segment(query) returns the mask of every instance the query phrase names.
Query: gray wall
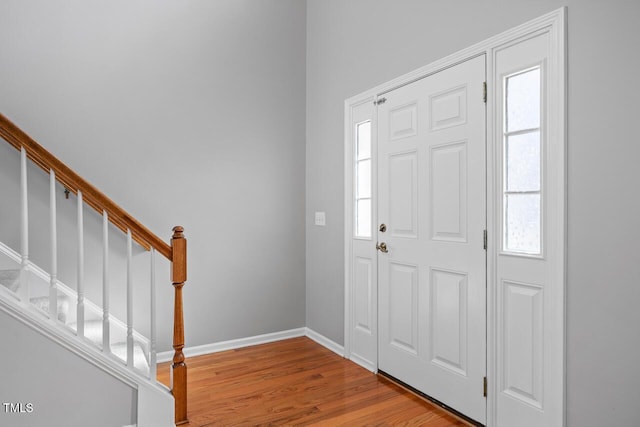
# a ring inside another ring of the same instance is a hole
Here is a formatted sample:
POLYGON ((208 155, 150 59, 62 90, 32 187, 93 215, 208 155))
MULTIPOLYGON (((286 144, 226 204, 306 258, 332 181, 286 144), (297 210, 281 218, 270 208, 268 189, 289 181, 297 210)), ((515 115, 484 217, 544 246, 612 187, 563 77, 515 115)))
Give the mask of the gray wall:
POLYGON ((77 426, 86 425, 110 427, 136 424, 137 391, 28 327, 0 310, 0 342, 12 344, 0 352, 0 365, 2 369, 0 385, 0 403, 32 404, 32 413, 14 413, 5 411, 5 406, 0 406, 0 425, 25 426, 77 426))
MULTIPOLYGON (((95 0, 29 1, 7 0, 0 3, 0 111, 84 177, 116 201, 157 234, 169 240, 173 225, 184 225, 189 243, 189 278, 184 290, 187 347, 300 327, 305 325, 304 131, 305 127, 305 2, 290 0, 99 1, 95 0)), ((164 264, 159 280, 159 350, 170 349, 173 290, 170 285, 168 268, 164 264)), ((32 251, 38 252, 43 243, 32 240, 32 251)), ((136 312, 135 321, 145 323, 144 313, 136 312)), ((33 221, 34 228, 47 223, 33 221)))
POLYGON ((640 310, 636 309, 640 296, 640 252, 637 247, 640 240, 640 200, 638 193, 640 148, 636 124, 640 115, 638 70, 640 66, 637 43, 640 38, 640 2, 632 1, 567 0, 563 1, 496 0, 476 1, 349 0, 308 0, 307 10, 307 326, 342 344, 343 340, 343 100, 354 95, 566 4, 569 12, 569 98, 568 187, 567 372, 568 420, 570 426, 636 425, 640 422, 640 371, 638 367, 640 310), (313 211, 327 211, 327 228, 313 226, 313 211))

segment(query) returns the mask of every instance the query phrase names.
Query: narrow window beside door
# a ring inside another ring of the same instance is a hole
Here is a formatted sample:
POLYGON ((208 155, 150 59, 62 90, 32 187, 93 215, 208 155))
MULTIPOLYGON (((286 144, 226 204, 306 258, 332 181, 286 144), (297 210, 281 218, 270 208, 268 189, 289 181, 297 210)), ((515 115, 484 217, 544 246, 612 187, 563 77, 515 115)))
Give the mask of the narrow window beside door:
POLYGON ((355 221, 356 225, 355 230, 355 237, 364 238, 371 238, 371 218, 372 214, 371 191, 372 174, 371 167, 372 163, 371 152, 371 121, 365 121, 355 125, 355 152, 355 221))
POLYGON ((534 255, 541 255, 541 206, 542 202, 541 173, 541 68, 538 66, 509 75, 504 78, 503 163, 503 251, 534 255))

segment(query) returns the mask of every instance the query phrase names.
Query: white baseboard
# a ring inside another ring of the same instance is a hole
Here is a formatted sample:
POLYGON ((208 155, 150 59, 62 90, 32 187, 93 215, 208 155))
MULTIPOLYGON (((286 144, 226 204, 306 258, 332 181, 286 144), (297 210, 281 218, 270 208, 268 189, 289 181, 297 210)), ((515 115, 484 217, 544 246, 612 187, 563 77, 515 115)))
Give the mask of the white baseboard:
POLYGON ((327 348, 340 356, 344 357, 344 346, 338 344, 324 336, 309 328, 305 328, 306 332, 306 336, 321 345, 327 348))
MULTIPOLYGON (((306 336, 321 345, 341 356, 344 357, 344 347, 338 344, 309 328, 303 327, 289 330, 249 337, 202 345, 198 346, 184 348, 183 352, 186 357, 191 357, 209 354, 240 348, 283 340, 297 337, 306 336)), ((166 351, 157 354, 157 363, 171 362, 173 356, 173 351, 166 351)))
MULTIPOLYGON (((298 328, 285 331, 265 334, 256 336, 237 339, 191 347, 184 348, 183 352, 186 357, 191 357, 214 353, 234 349, 278 341, 286 339, 304 336, 306 328, 298 328)), ((157 353, 157 363, 168 362, 172 360, 174 352, 172 351, 157 353)))

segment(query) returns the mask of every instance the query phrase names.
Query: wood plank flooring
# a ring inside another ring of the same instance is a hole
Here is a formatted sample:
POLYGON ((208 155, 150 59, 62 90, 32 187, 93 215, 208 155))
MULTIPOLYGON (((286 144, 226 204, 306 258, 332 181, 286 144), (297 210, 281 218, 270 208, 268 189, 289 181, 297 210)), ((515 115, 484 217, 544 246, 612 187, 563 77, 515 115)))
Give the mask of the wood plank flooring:
MULTIPOLYGON (((305 337, 301 337, 272 343, 211 354, 187 359, 188 371, 188 408, 189 426, 255 426, 259 425, 342 426, 468 426, 466 422, 384 378, 376 375, 345 359, 305 337)), ((158 380, 169 385, 169 362, 158 366, 158 380)))

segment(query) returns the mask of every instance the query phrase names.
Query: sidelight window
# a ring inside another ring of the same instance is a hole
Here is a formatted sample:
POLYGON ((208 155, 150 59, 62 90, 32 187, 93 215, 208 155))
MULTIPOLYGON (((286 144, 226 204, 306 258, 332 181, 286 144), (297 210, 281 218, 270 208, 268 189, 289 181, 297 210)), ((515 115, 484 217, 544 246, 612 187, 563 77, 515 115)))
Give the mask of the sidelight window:
POLYGON ((356 142, 355 151, 355 220, 355 233, 356 237, 365 238, 371 238, 372 198, 372 160, 371 153, 372 149, 371 128, 371 121, 369 120, 357 124, 355 127, 355 138, 356 142))
POLYGON ((541 68, 538 66, 506 76, 503 82, 504 113, 503 128, 503 251, 533 255, 541 255, 542 215, 541 217, 542 191, 541 108, 541 68))

